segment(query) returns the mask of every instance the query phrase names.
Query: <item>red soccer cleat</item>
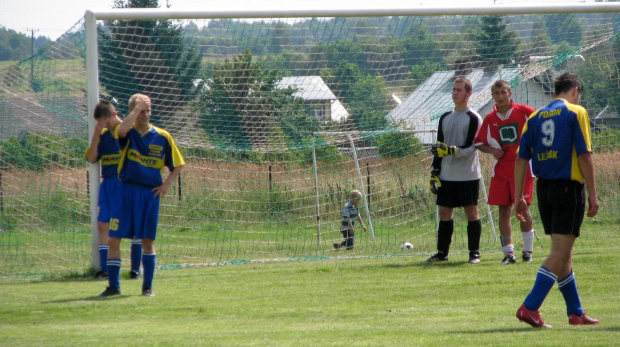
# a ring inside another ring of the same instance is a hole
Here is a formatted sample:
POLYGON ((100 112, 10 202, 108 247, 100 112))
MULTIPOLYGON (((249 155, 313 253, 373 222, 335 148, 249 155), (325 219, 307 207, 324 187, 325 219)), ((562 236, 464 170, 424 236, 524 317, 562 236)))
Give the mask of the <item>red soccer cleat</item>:
POLYGON ((569 321, 569 325, 594 325, 599 324, 599 321, 586 315, 585 311, 582 316, 578 316, 574 314, 570 314, 568 315, 569 321))
POLYGON ((526 308, 524 304, 517 310, 516 317, 520 320, 518 321, 524 322, 536 328, 551 328, 552 326, 545 324, 542 319, 540 315, 539 311, 533 311, 526 308))

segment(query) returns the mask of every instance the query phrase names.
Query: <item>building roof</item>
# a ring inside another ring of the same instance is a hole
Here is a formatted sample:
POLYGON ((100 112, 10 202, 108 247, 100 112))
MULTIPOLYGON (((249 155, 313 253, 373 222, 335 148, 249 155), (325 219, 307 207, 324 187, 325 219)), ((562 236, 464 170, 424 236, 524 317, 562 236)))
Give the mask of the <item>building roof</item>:
MULTIPOLYGON (((410 127, 419 130, 433 130, 437 129, 439 119, 442 114, 451 110, 455 107, 451 96, 453 83, 456 76, 455 71, 436 71, 399 105, 392 110, 388 115, 397 123, 405 122, 410 127)), ((469 100, 470 107, 477 111, 481 109, 491 101, 490 87, 496 80, 501 79, 510 82, 519 77, 519 70, 515 68, 504 68, 492 71, 485 71, 481 69, 472 69, 465 77, 472 81, 473 93, 469 100)), ((418 137, 425 143, 432 143, 434 135, 430 133, 418 137)))
POLYGON ((283 77, 278 83, 278 88, 283 88, 292 87, 298 90, 294 95, 294 96, 302 98, 307 101, 318 101, 337 100, 336 97, 320 76, 294 76, 292 77, 283 77))

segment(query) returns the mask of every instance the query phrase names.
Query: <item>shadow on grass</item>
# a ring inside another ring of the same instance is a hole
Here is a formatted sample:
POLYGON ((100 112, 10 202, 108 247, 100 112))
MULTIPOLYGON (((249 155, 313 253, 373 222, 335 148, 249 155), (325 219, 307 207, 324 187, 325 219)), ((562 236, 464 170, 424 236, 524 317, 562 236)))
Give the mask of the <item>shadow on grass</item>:
POLYGON ((142 296, 140 295, 117 295, 110 297, 100 297, 97 295, 93 296, 82 298, 65 299, 57 300, 43 301, 40 303, 47 304, 58 304, 74 302, 95 301, 101 301, 101 302, 113 300, 127 299, 134 296, 142 296))
POLYGON ((420 261, 416 261, 404 264, 385 264, 384 267, 391 268, 421 267, 425 268, 430 267, 435 267, 439 268, 444 267, 449 267, 466 266, 464 265, 472 266, 466 261, 453 261, 428 263, 425 259, 420 261))
MULTIPOLYGON (((522 326, 513 328, 498 328, 492 329, 468 330, 448 331, 448 333, 453 334, 486 334, 507 333, 511 333, 529 331, 535 332, 544 331, 548 331, 549 329, 541 328, 534 328, 527 325, 522 326)), ((583 329, 602 331, 616 332, 620 331, 620 326, 600 326, 602 325, 583 327, 574 327, 566 325, 558 326, 557 328, 575 329, 575 332, 579 331, 586 332, 586 330, 580 330, 583 329)), ((553 330, 555 327, 550 330, 553 330)))

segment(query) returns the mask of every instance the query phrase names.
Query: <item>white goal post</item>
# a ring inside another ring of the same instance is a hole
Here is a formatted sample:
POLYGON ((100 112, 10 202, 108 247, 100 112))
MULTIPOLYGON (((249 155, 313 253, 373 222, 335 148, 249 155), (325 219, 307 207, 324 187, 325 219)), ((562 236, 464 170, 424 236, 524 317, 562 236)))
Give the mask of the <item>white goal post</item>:
MULTIPOLYGON (((133 9, 89 10, 84 14, 86 38, 86 57, 88 120, 88 127, 89 135, 94 130, 95 124, 94 120, 91 116, 96 105, 99 101, 99 76, 98 65, 97 20, 111 20, 184 19, 216 19, 237 18, 241 19, 264 18, 300 18, 325 17, 415 16, 474 15, 507 15, 530 14, 585 13, 620 12, 620 3, 599 3, 549 4, 504 4, 450 7, 452 6, 413 6, 405 8, 353 8, 297 9, 269 8, 258 10, 242 10, 235 8, 223 9, 212 11, 193 11, 162 9, 133 9)), ((100 174, 100 168, 98 164, 91 164, 89 170, 90 188, 90 196, 92 263, 95 268, 99 267, 98 249, 97 208, 100 174)), ((369 221, 371 231, 373 224, 369 221)))

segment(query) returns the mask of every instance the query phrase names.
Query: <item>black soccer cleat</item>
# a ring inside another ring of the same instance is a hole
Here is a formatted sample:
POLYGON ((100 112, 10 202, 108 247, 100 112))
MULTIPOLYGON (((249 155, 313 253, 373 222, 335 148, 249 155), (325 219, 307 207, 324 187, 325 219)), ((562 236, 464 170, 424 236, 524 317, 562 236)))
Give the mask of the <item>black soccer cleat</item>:
POLYGON ((426 260, 426 262, 432 263, 435 262, 448 261, 448 257, 438 253, 436 253, 426 260))
POLYGON ((108 279, 108 276, 106 272, 102 271, 98 271, 93 277, 92 279, 96 280, 101 279, 108 279))
POLYGON ((119 288, 107 287, 104 292, 103 292, 98 296, 101 297, 106 297, 110 296, 119 295, 121 294, 121 292, 119 288))
POLYGON ((532 253, 530 252, 523 252, 522 255, 523 262, 527 263, 531 263, 532 261, 532 253))
POLYGON ((138 280, 140 277, 140 273, 135 271, 130 271, 129 278, 129 279, 134 280, 138 280))
POLYGON ((142 291, 142 296, 146 296, 150 297, 155 296, 151 288, 143 288, 142 291))
POLYGON ((502 265, 511 264, 512 264, 516 263, 516 259, 514 255, 515 254, 506 254, 504 258, 501 262, 502 265))

